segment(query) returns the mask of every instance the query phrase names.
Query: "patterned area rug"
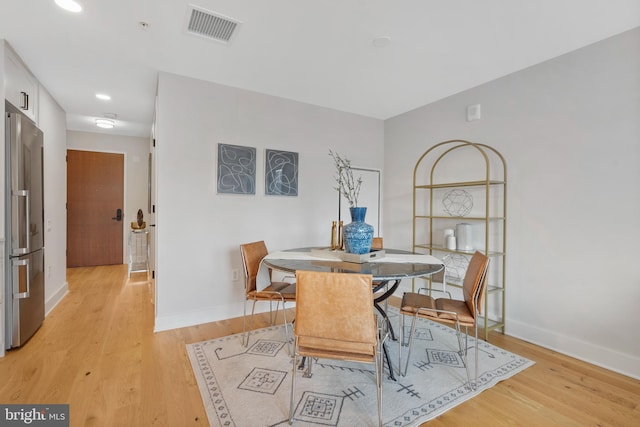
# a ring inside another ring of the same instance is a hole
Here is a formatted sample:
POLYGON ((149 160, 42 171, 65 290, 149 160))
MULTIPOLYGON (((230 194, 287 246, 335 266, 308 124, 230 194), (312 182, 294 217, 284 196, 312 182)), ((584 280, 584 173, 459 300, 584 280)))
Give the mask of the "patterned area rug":
MULTIPOLYGON (((187 345, 187 349, 211 426, 232 426, 243 427, 288 425, 292 365, 283 325, 252 331, 248 348, 242 347, 240 334, 187 345)), ((419 323, 407 375, 390 380, 386 368, 383 385, 383 420, 385 426, 416 426, 445 412, 532 365, 532 361, 479 340, 479 387, 474 391, 467 386, 465 365, 457 350, 457 338, 452 328, 421 319, 419 323)), ((377 426, 375 374, 373 365, 319 359, 313 363, 312 378, 304 378, 301 371, 296 371, 295 426, 377 426)), ((388 341, 387 345, 394 370, 398 365, 397 342, 388 341)), ((473 380, 475 340, 470 336, 469 367, 473 380)), ((397 328, 397 310, 391 308, 389 312, 393 325, 397 328)), ((405 326, 410 327, 410 317, 405 326)))

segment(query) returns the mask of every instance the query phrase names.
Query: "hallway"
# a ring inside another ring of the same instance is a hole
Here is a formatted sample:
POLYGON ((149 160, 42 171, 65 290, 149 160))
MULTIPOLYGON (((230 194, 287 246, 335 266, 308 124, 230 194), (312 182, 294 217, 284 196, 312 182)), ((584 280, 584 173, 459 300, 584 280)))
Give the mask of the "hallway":
POLYGON ((108 266, 67 269, 69 293, 46 319, 42 327, 23 348, 9 351, 4 359, 0 359, 0 403, 70 403, 71 426, 208 426, 204 410, 185 350, 185 343, 203 340, 212 337, 242 330, 241 319, 153 334, 153 310, 145 274, 132 275, 131 281, 127 277, 127 265, 108 266))

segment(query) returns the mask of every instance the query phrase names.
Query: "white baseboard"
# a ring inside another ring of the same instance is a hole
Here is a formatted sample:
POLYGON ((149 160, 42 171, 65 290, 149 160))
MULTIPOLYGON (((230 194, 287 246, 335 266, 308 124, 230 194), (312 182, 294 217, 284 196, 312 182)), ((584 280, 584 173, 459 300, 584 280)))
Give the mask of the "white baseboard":
MULTIPOLYGON (((592 364, 636 379, 640 379, 640 357, 634 355, 623 353, 588 342, 582 341, 570 336, 563 335, 553 331, 507 318, 505 334, 566 355, 592 364)), ((402 297, 402 293, 411 291, 411 281, 406 279, 394 294, 394 296, 402 297)))
MULTIPOLYGON (((157 316, 155 319, 154 332, 158 332, 197 325, 216 321, 229 319, 243 316, 242 306, 216 306, 210 308, 198 311, 186 313, 164 316, 157 316)), ((263 302, 255 305, 255 314, 269 311, 269 305, 263 302)), ((295 307, 295 304, 287 303, 287 309, 295 307)), ((248 313, 250 313, 251 307, 249 303, 247 306, 248 313)))
POLYGON ((591 343, 535 326, 519 322, 512 319, 507 319, 505 334, 544 347, 592 364, 640 380, 640 357, 620 352, 591 343))
POLYGON ((68 292, 68 282, 65 282, 45 303, 45 317, 49 315, 49 314, 58 304, 64 297, 68 292))
POLYGON ((186 327, 222 320, 234 317, 237 317, 237 313, 221 307, 217 307, 196 311, 192 311, 188 313, 184 313, 164 316, 155 316, 154 332, 158 332, 168 330, 186 327))

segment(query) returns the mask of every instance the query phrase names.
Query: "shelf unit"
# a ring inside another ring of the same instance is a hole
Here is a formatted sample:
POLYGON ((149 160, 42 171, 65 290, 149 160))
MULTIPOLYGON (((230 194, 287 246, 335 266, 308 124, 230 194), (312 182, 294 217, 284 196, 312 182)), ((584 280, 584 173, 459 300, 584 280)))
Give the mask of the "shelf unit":
POLYGON ((128 241, 129 245, 129 262, 128 275, 130 278, 132 273, 145 272, 149 275, 149 231, 146 229, 132 229, 129 233, 129 237, 128 241))
POLYGON ((507 193, 506 164, 502 154, 488 145, 461 140, 449 140, 437 144, 422 154, 415 164, 413 182, 413 251, 417 253, 427 253, 442 259, 447 267, 446 273, 441 276, 415 279, 412 287, 416 288, 415 280, 422 281, 417 285, 431 289, 434 281, 441 280, 445 287, 461 288, 461 281, 471 255, 477 250, 490 257, 488 280, 479 327, 486 341, 491 330, 504 331, 505 324, 506 260, 506 197, 507 193), (469 224, 471 235, 469 239, 474 250, 447 249, 445 242, 445 230, 454 229, 461 223, 469 224))

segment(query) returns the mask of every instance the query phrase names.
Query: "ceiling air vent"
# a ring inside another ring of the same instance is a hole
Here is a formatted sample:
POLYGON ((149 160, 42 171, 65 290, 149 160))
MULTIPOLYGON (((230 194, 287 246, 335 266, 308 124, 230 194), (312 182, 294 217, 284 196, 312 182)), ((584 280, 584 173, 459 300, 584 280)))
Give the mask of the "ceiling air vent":
POLYGON ((219 14, 199 8, 192 5, 188 5, 187 27, 186 31, 190 34, 199 36, 225 43, 229 43, 234 35, 240 22, 219 14))

